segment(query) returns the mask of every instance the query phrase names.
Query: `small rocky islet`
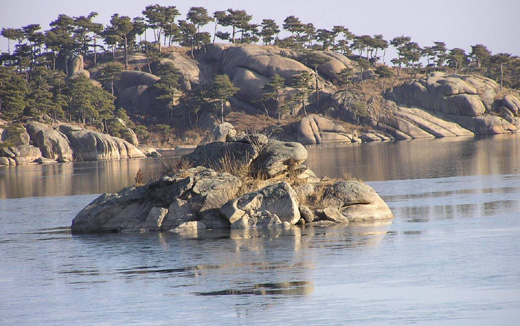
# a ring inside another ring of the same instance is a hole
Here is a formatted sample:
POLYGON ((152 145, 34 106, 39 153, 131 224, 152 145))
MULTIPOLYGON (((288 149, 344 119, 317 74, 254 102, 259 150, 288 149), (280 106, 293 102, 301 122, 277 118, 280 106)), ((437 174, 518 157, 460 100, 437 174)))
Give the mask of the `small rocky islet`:
POLYGON ((393 214, 374 189, 358 180, 319 178, 303 164, 307 157, 307 151, 301 143, 275 140, 260 134, 238 135, 231 133, 222 141, 213 142, 198 146, 192 153, 181 158, 180 169, 141 186, 127 187, 117 193, 103 194, 80 211, 72 222, 72 233, 158 232, 167 231, 180 233, 206 229, 240 229, 290 227, 294 225, 324 226, 339 223, 346 224, 353 221, 371 221, 393 219, 393 214))

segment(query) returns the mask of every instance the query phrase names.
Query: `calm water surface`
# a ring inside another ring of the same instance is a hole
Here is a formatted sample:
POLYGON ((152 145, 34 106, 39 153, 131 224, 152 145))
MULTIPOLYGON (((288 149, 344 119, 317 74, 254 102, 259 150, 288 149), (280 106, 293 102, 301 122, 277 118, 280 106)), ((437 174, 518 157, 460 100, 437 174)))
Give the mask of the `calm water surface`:
POLYGON ((77 212, 102 192, 115 191, 132 183, 137 170, 142 169, 147 180, 160 174, 161 164, 151 159, 115 162, 0 168, 0 298, 0 325, 204 325, 224 324, 245 325, 389 325, 396 324, 433 325, 517 325, 520 316, 520 136, 503 136, 476 140, 469 138, 362 145, 309 147, 308 166, 320 175, 338 176, 349 174, 369 181, 394 211, 395 219, 387 223, 266 231, 209 231, 199 234, 121 234, 72 236, 69 231, 70 222, 77 212))

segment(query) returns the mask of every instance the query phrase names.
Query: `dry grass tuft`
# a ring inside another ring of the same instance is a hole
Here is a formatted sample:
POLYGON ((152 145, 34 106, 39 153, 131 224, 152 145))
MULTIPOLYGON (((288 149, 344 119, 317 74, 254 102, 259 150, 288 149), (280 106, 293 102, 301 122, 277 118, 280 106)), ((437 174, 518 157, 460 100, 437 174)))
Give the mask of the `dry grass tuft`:
POLYGON ((144 185, 144 177, 141 169, 140 168, 137 172, 135 177, 134 178, 135 186, 140 186, 144 185))

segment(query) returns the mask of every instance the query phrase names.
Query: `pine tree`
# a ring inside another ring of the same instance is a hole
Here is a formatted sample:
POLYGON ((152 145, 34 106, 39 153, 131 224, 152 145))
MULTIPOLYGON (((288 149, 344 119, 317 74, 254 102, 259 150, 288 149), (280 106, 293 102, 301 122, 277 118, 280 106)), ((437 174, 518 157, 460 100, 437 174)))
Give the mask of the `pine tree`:
POLYGON ((216 75, 214 80, 212 84, 208 85, 207 89, 205 93, 205 97, 211 101, 219 105, 220 109, 221 121, 223 124, 224 120, 224 106, 226 101, 233 96, 239 91, 239 88, 235 87, 227 75, 222 74, 220 75, 216 75))
POLYGON ((275 107, 277 114, 279 122, 281 118, 281 103, 280 98, 285 87, 285 79, 278 74, 276 74, 270 78, 270 82, 263 86, 264 93, 262 96, 262 102, 266 102, 270 100, 275 100, 275 107))
POLYGON ((18 120, 22 115, 27 103, 25 99, 28 92, 28 88, 26 79, 12 69, 7 67, 0 67, 0 112, 3 118, 7 120, 18 120))

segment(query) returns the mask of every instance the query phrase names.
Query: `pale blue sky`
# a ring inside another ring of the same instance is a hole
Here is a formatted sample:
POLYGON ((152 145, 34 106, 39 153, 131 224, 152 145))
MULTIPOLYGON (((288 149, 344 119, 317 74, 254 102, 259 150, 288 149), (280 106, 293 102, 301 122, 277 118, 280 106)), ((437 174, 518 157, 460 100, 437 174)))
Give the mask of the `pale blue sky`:
MULTIPOLYGON (((318 28, 330 28, 334 25, 343 25, 357 35, 370 34, 383 34, 386 40, 401 35, 408 35, 421 46, 429 46, 435 41, 444 41, 449 48, 459 47, 470 51, 470 46, 479 43, 486 45, 494 53, 505 52, 520 56, 520 0, 332 0, 227 0, 223 1, 213 0, 168 1, 138 0, 121 1, 99 0, 84 0, 80 1, 66 0, 0 0, 0 27, 9 27, 18 28, 31 23, 40 23, 44 30, 49 28, 48 24, 62 13, 72 16, 86 15, 92 11, 100 13, 95 21, 106 24, 114 12, 132 17, 140 16, 143 9, 149 4, 175 5, 184 17, 191 6, 203 6, 212 13, 217 10, 236 9, 243 9, 253 16, 253 22, 260 23, 263 18, 274 18, 280 26, 287 16, 295 15, 304 23, 312 22, 318 28)), ((4 51, 8 48, 6 38, 0 37, 0 50, 4 51)))

